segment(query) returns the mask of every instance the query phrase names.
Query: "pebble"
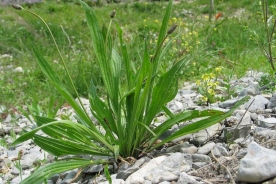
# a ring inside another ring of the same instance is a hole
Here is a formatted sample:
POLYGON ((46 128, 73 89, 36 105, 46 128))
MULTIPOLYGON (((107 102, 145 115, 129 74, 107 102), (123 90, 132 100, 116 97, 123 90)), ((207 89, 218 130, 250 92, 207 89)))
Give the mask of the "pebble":
MULTIPOLYGON (((238 167, 238 172, 236 180, 246 182, 259 182, 269 179, 265 184, 273 183, 276 171, 272 164, 276 155, 275 151, 276 145, 271 144, 269 148, 264 148, 252 140, 254 139, 262 143, 276 139, 276 118, 273 114, 273 110, 276 106, 276 93, 271 96, 261 94, 256 84, 256 78, 260 75, 253 72, 242 78, 231 82, 232 85, 239 86, 240 97, 246 94, 252 96, 251 101, 242 106, 223 122, 192 134, 186 135, 172 141, 175 145, 164 148, 160 150, 154 150, 154 157, 144 156, 131 165, 124 163, 118 167, 117 173, 111 175, 113 184, 133 184, 139 183, 148 184, 161 183, 165 184, 188 183, 203 184, 203 178, 193 176, 189 173, 210 165, 214 166, 216 162, 210 158, 210 150, 219 159, 229 159, 236 151, 236 158, 241 161, 238 167), (248 105, 255 99, 251 106, 248 105), (249 164, 251 169, 247 167, 249 164)), ((8 179, 12 183, 16 183, 20 182, 20 173, 12 160, 18 157, 18 151, 23 150, 23 155, 20 161, 23 168, 23 178, 29 176, 34 169, 34 164, 43 160, 52 158, 32 142, 32 140, 29 140, 11 149, 0 146, 0 169, 6 168, 4 162, 10 166, 8 172, 0 176, 0 183, 7 183, 8 179)), ((192 90, 195 84, 190 84, 184 88, 179 90, 175 99, 168 103, 167 107, 175 113, 191 109, 214 109, 226 111, 234 105, 239 99, 238 97, 227 101, 213 104, 209 107, 205 107, 196 105, 196 100, 201 96, 192 90)), ((28 119, 21 115, 14 117, 9 114, 1 125, 0 134, 6 142, 12 142, 13 138, 9 135, 12 129, 17 134, 24 128, 30 129, 33 125, 28 119)), ((83 179, 82 175, 74 182, 81 183, 91 183, 95 182, 103 184, 107 184, 106 178, 101 174, 95 177, 96 174, 103 172, 103 165, 95 165, 85 168, 83 172, 89 177, 83 179)), ((47 183, 69 183, 75 177, 77 169, 62 173, 63 179, 58 175, 52 176, 47 183)), ((193 122, 186 122, 184 123, 176 124, 159 138, 162 140, 183 127, 193 122)), ((63 114, 70 114, 70 118, 74 119, 74 112, 71 107, 63 107, 58 112, 58 118, 63 114)), ((161 113, 153 123, 158 126, 167 120, 167 116, 161 113)), ((89 112, 89 100, 81 98, 85 108, 89 112)), ((5 111, 5 107, 0 106, 0 111, 5 111)), ((89 113, 90 118, 94 120, 96 119, 89 113)))
POLYGON ((250 182, 254 183, 263 181, 276 176, 276 169, 275 165, 276 161, 276 151, 274 150, 268 149, 261 146, 255 142, 253 140, 248 146, 247 153, 245 157, 241 159, 241 162, 238 169, 237 178, 238 181, 250 182))
POLYGON ((206 155, 210 153, 210 151, 214 148, 215 144, 214 142, 209 142, 207 143, 198 149, 197 153, 200 154, 206 154, 206 155))

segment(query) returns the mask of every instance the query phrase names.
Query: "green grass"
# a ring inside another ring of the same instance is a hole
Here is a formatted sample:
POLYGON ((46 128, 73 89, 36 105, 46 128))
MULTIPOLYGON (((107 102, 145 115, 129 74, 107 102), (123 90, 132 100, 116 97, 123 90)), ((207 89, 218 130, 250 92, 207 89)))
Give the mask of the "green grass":
MULTIPOLYGON (((203 73, 211 71, 218 66, 222 66, 228 69, 229 73, 233 70, 236 75, 240 77, 249 69, 268 72, 270 69, 268 63, 255 42, 249 39, 251 33, 244 28, 255 30, 258 34, 262 35, 261 18, 257 13, 261 11, 258 2, 253 2, 249 0, 241 1, 231 1, 221 0, 215 3, 214 17, 217 12, 223 12, 223 17, 210 23, 207 19, 209 8, 205 0, 196 0, 187 2, 183 0, 173 6, 171 23, 179 23, 177 30, 180 34, 173 45, 172 51, 166 56, 167 64, 162 66, 163 70, 171 66, 177 57, 188 54, 190 60, 197 64, 188 67, 183 71, 182 80, 195 80, 203 73), (197 35, 188 35, 190 31, 195 31, 197 35), (238 15, 241 9, 245 10, 245 14, 238 15)), ((0 59, 1 65, 5 67, 4 74, 0 74, 0 104, 12 107, 25 104, 32 98, 41 101, 49 96, 49 91, 55 98, 59 98, 58 94, 49 83, 36 64, 32 51, 33 46, 48 60, 54 62, 54 68, 70 92, 74 93, 69 84, 68 78, 62 70, 58 55, 51 40, 49 33, 39 20, 35 17, 15 10, 10 7, 1 7, 0 12, 0 55, 9 54, 13 56, 12 60, 0 59), (13 69, 19 66, 23 68, 24 73, 14 73, 13 69), (7 65, 12 65, 12 69, 5 69, 7 65)), ((86 88, 92 78, 98 90, 101 91, 102 81, 92 48, 84 13, 80 5, 74 1, 68 1, 68 3, 56 3, 56 1, 46 1, 48 2, 34 5, 30 9, 45 19, 51 28, 67 64, 78 92, 83 96, 87 96, 86 88)), ((138 67, 143 47, 141 44, 143 39, 150 39, 152 44, 149 48, 149 55, 153 54, 156 37, 167 2, 135 2, 105 5, 98 7, 94 7, 97 14, 101 15, 99 21, 107 25, 110 12, 115 9, 117 13, 114 20, 124 29, 126 41, 129 45, 131 60, 136 61, 138 67)))

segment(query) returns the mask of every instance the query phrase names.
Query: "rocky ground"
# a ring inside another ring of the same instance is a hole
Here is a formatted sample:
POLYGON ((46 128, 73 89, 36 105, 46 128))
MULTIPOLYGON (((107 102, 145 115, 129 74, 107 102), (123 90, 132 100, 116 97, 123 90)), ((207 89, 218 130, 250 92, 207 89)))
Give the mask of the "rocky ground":
MULTIPOLYGON (((276 183, 276 153, 275 149, 276 141, 276 115, 275 111, 276 103, 276 95, 268 95, 263 93, 258 87, 258 80, 260 79, 261 73, 248 72, 246 76, 240 79, 231 81, 231 86, 235 88, 239 96, 228 101, 212 104, 209 106, 199 106, 195 103, 201 97, 194 89, 194 84, 186 84, 178 93, 175 99, 168 104, 169 109, 176 113, 180 111, 192 109, 217 109, 225 111, 235 104, 238 98, 247 95, 251 95, 251 100, 243 105, 224 121, 199 132, 181 137, 171 142, 161 149, 148 154, 138 160, 131 159, 124 162, 120 165, 110 165, 110 171, 112 174, 112 180, 114 184, 153 184, 157 183, 168 184, 193 184, 238 183, 242 184, 251 183, 260 183, 269 184, 276 183)), ((13 149, 9 149, 5 146, 0 146, 0 183, 10 183, 14 184, 19 183, 21 179, 18 164, 18 154, 22 152, 22 157, 20 161, 22 168, 22 178, 29 176, 37 167, 53 160, 52 156, 46 153, 38 147, 31 141, 27 141, 13 149)), ((102 173, 103 169, 102 165, 98 165, 86 168, 79 174, 77 170, 69 171, 65 173, 51 177, 48 181, 49 184, 82 183, 83 184, 108 183, 102 173)), ((11 143, 17 135, 9 133, 13 130, 17 134, 24 128, 33 126, 33 124, 25 117, 15 111, 13 116, 9 114, 4 114, 5 107, 0 106, 0 114, 4 120, 1 125, 0 130, 0 135, 3 142, 11 143)), ((163 139, 170 134, 185 125, 181 124, 174 126, 164 135, 159 139, 163 139)), ((63 107, 57 114, 69 114, 73 112, 70 107, 63 107)), ((161 114, 156 119, 155 124, 161 123, 167 118, 161 114)), ((88 108, 88 101, 84 98, 83 101, 88 108)))

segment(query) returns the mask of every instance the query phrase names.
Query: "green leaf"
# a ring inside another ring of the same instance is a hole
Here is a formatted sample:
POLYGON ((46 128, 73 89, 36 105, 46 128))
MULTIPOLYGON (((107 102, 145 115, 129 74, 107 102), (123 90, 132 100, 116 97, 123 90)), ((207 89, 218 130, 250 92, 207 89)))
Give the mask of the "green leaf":
POLYGON ((112 184, 112 180, 108 169, 108 165, 105 165, 104 170, 105 176, 108 181, 109 184, 112 184))
POLYGON ((46 127, 47 128, 51 126, 52 125, 58 125, 64 127, 64 130, 67 131, 72 134, 76 134, 80 135, 87 136, 93 140, 94 140, 103 144, 107 147, 113 152, 114 150, 113 146, 105 139, 105 137, 98 133, 91 130, 85 126, 78 123, 66 120, 59 120, 61 121, 56 121, 49 123, 48 123, 37 128, 22 135, 14 141, 11 145, 13 146, 15 145, 23 142, 34 137, 35 133, 40 130, 42 130, 46 127))
POLYGON ((98 131, 91 120, 88 116, 85 110, 80 107, 80 106, 75 100, 69 92, 64 88, 59 80, 56 75, 54 71, 50 65, 47 60, 45 60, 34 48, 34 52, 38 62, 41 68, 45 75, 49 78, 52 83, 60 93, 67 101, 72 107, 76 112, 76 113, 82 121, 80 121, 88 127, 90 127, 93 131, 97 132, 98 131))
MULTIPOLYGON (((104 35, 103 35, 99 25, 98 20, 94 13, 93 9, 84 2, 80 1, 86 13, 86 17, 88 25, 91 35, 92 39, 92 43, 97 59, 103 80, 106 91, 110 100, 109 102, 113 111, 116 115, 121 112, 119 109, 119 79, 121 71, 120 70, 120 61, 118 58, 118 56, 114 50, 110 48, 111 43, 109 43, 108 35, 104 35), (105 41, 104 38, 104 37, 108 38, 105 41)), ((109 33, 104 31, 105 34, 109 33)))
POLYGON ((175 139, 181 136, 196 132, 203 129, 207 128, 213 125, 222 121, 228 117, 232 115, 233 112, 249 99, 249 97, 244 97, 235 104, 228 112, 218 115, 212 116, 206 119, 204 119, 188 125, 182 128, 168 137, 160 143, 152 147, 151 150, 156 148, 163 144, 175 139))
POLYGON ((209 110, 201 111, 195 110, 193 111, 185 111, 174 116, 174 117, 167 120, 153 130, 156 135, 157 136, 148 136, 145 138, 145 142, 148 146, 149 147, 153 144, 154 144, 157 139, 170 128, 174 125, 174 124, 191 120, 197 118, 212 116, 224 114, 223 112, 215 110, 209 110), (149 140, 151 141, 146 141, 149 140))
POLYGON ((61 173, 65 171, 72 170, 76 168, 80 168, 85 167, 91 165, 102 164, 106 164, 110 162, 103 160, 98 160, 96 161, 83 159, 77 158, 71 158, 67 160, 58 161, 44 166, 35 171, 34 173, 19 183, 22 184, 42 184, 45 178, 47 179, 54 175, 55 174, 61 173))
POLYGON ((108 153, 108 150, 102 147, 90 144, 85 144, 82 142, 74 140, 60 139, 56 139, 48 137, 44 137, 39 135, 34 135, 33 141, 40 147, 44 150, 56 156, 77 155, 81 155, 85 154, 92 155, 102 155, 111 156, 111 153, 108 153))
POLYGON ((171 69, 162 75, 157 83, 154 87, 152 96, 152 100, 148 111, 146 117, 146 125, 150 126, 149 125, 158 112, 160 112, 161 108, 168 102, 174 98, 177 93, 178 89, 178 76, 186 62, 185 59, 181 59, 183 60, 178 61, 171 69))

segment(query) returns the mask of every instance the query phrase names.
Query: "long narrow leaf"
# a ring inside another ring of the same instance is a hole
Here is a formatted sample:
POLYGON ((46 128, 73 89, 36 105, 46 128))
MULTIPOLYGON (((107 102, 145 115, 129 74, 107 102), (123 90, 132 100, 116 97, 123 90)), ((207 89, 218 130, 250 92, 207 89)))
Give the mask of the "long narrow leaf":
POLYGON ((13 146, 17 144, 21 143, 29 139, 33 138, 36 132, 48 126, 55 125, 66 126, 67 129, 71 128, 75 130, 83 133, 83 135, 90 135, 93 139, 94 140, 103 144, 111 150, 113 150, 114 149, 112 145, 108 142, 107 141, 103 136, 98 133, 91 130, 85 126, 82 125, 71 121, 65 120, 61 120, 59 121, 55 121, 41 126, 37 128, 22 135, 14 141, 11 145, 13 146))
POLYGON ((244 97, 239 101, 227 112, 221 115, 212 116, 212 117, 205 119, 201 120, 186 126, 182 128, 168 137, 160 143, 152 147, 151 150, 156 148, 163 144, 175 139, 181 136, 196 132, 203 129, 207 128, 213 125, 222 121, 231 115, 234 111, 235 110, 241 106, 239 105, 241 105, 247 101, 248 101, 249 97, 244 97))
POLYGON ((56 88, 67 101, 72 107, 76 112, 79 117, 84 121, 81 122, 92 129, 92 130, 97 131, 96 127, 94 125, 90 119, 85 111, 85 109, 82 109, 69 92, 64 88, 59 80, 55 74, 55 73, 48 61, 46 60, 34 49, 34 53, 41 68, 44 73, 50 80, 56 88))
POLYGON ((104 160, 99 160, 95 161, 83 159, 72 158, 68 160, 57 161, 57 162, 46 165, 40 168, 34 173, 22 181, 20 184, 39 184, 43 183, 44 179, 48 179, 50 177, 55 174, 61 173, 65 171, 72 170, 76 168, 87 167, 85 166, 100 164, 106 164, 109 162, 104 160))
POLYGON ((108 150, 103 148, 104 147, 97 146, 99 147, 91 147, 87 144, 83 144, 83 142, 72 140, 74 141, 63 139, 65 140, 54 139, 49 137, 45 137, 37 135, 34 135, 33 141, 40 147, 44 150, 56 156, 76 155, 81 155, 85 154, 94 155, 102 155, 111 156, 111 152, 108 152, 108 150))

